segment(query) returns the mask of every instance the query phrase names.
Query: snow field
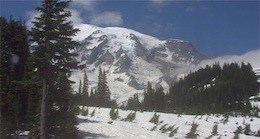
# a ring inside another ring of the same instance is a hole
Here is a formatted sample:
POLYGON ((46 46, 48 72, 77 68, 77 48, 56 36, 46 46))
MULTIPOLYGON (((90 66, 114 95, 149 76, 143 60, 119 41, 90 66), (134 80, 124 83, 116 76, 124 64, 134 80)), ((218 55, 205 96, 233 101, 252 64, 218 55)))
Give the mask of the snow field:
MULTIPOLYGON (((251 131, 256 133, 260 128, 260 118, 240 117, 229 117, 228 122, 224 124, 222 121, 224 118, 223 116, 219 116, 197 115, 199 116, 191 115, 181 115, 165 113, 156 113, 160 115, 159 120, 160 121, 156 129, 153 131, 150 130, 156 125, 148 121, 154 116, 154 112, 136 112, 136 119, 131 122, 121 121, 121 119, 126 118, 129 113, 134 111, 128 110, 123 110, 119 109, 119 116, 121 117, 114 121, 110 124, 107 122, 112 121, 109 116, 110 108, 103 108, 89 107, 89 114, 95 109, 95 114, 92 118, 90 115, 86 116, 78 115, 79 123, 78 128, 81 134, 82 138, 103 138, 126 139, 155 139, 170 138, 169 135, 170 131, 163 133, 159 130, 163 125, 168 124, 166 128, 175 124, 174 129, 179 127, 178 131, 173 138, 178 138, 183 139, 190 130, 192 122, 198 123, 197 133, 199 134, 198 138, 205 138, 211 135, 212 129, 215 124, 218 124, 218 135, 212 137, 212 139, 216 139, 221 136, 221 139, 229 139, 234 137, 234 132, 237 128, 239 126, 245 127, 245 124, 250 124, 251 131)), ((249 139, 260 138, 253 136, 248 136, 243 134, 239 134, 240 139, 249 139)))

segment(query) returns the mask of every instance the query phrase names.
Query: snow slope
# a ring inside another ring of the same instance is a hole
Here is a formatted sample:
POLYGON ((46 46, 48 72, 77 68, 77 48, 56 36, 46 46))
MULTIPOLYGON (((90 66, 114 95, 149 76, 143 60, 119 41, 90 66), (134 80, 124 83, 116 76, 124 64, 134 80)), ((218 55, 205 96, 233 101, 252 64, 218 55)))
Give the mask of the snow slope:
MULTIPOLYGON (((79 124, 78 127, 82 138, 99 138, 128 139, 160 139, 169 138, 169 131, 163 134, 159 129, 165 124, 169 124, 166 127, 174 125, 179 128, 177 134, 173 138, 185 138, 186 134, 190 131, 191 125, 194 122, 199 124, 197 131, 199 139, 204 139, 211 135, 212 129, 215 124, 218 124, 218 135, 211 137, 214 139, 216 139, 221 136, 221 139, 228 139, 233 138, 234 134, 233 132, 240 126, 245 127, 245 124, 250 124, 251 129, 254 133, 260 130, 260 118, 238 117, 230 117, 225 125, 222 121, 225 118, 222 116, 209 116, 205 115, 201 116, 189 115, 182 115, 163 113, 156 113, 160 115, 159 120, 162 121, 153 132, 151 129, 156 125, 149 122, 154 113, 155 112, 136 112, 136 119, 132 122, 121 121, 120 119, 124 118, 132 111, 127 111, 119 110, 119 114, 120 118, 116 120, 114 120, 112 124, 107 123, 112 120, 109 117, 110 108, 101 108, 89 107, 89 114, 95 109, 95 113, 94 117, 78 115, 79 124)), ((240 139, 255 139, 260 137, 250 136, 239 134, 240 139)))
POLYGON ((71 79, 76 83, 73 85, 74 91, 78 91, 79 80, 83 79, 84 72, 87 72, 89 80, 89 89, 95 88, 97 84, 98 70, 100 66, 106 71, 108 84, 110 88, 112 99, 116 99, 119 104, 125 101, 136 93, 140 94, 140 98, 146 87, 147 82, 150 81, 152 85, 157 87, 162 85, 167 93, 170 84, 189 73, 207 65, 211 65, 216 62, 222 64, 225 62, 229 63, 234 62, 248 62, 252 64, 254 68, 260 67, 260 50, 251 51, 241 56, 224 56, 213 59, 208 59, 196 51, 195 47, 187 41, 175 39, 164 40, 160 40, 154 37, 140 33, 130 29, 118 27, 109 27, 103 28, 87 24, 75 25, 80 31, 73 39, 81 42, 81 44, 76 51, 79 55, 76 60, 78 61, 86 66, 83 70, 79 70, 73 71, 71 79))

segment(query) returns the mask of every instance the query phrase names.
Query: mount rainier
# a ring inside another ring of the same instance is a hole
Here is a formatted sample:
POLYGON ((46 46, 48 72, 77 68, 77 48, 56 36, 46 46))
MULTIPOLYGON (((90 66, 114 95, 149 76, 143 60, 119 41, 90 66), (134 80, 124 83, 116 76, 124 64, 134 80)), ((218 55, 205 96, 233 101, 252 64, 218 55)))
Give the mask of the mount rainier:
POLYGON ((75 26, 81 30, 73 39, 79 41, 81 45, 75 50, 79 55, 77 59, 80 63, 87 66, 82 70, 73 71, 71 79, 76 82, 73 86, 75 91, 77 90, 80 78, 82 80, 84 72, 87 72, 89 80, 89 87, 94 89, 97 84, 98 70, 100 66, 106 71, 109 88, 110 87, 112 99, 116 99, 119 103, 124 101, 136 93, 141 94, 143 93, 147 83, 149 81, 155 86, 161 85, 168 90, 170 84, 174 81, 178 80, 183 74, 188 72, 195 68, 198 68, 202 61, 207 61, 207 63, 214 62, 214 60, 209 61, 204 55, 200 54, 190 42, 178 39, 160 40, 151 36, 143 34, 133 30, 119 27, 109 27, 103 28, 87 24, 83 24, 75 26))

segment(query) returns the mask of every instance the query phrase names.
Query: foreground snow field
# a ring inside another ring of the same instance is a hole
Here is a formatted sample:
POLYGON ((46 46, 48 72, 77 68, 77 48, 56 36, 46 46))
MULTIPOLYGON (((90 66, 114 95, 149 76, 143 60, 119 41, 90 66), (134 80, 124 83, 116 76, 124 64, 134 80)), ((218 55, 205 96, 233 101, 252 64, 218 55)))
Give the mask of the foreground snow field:
MULTIPOLYGON (((212 137, 212 139, 216 139, 220 137, 222 139, 229 139, 234 137, 234 132, 240 125, 244 130, 245 124, 250 124, 251 131, 255 134, 260 128, 260 118, 252 117, 229 117, 227 123, 224 124, 223 121, 224 117, 222 115, 217 117, 218 116, 198 115, 199 116, 191 115, 182 115, 163 113, 156 113, 160 115, 159 119, 160 123, 154 131, 150 130, 157 125, 148 121, 154 116, 154 112, 136 112, 136 119, 132 122, 120 121, 124 118, 131 112, 130 110, 126 111, 119 109, 119 118, 111 123, 107 122, 112 121, 109 116, 110 108, 101 108, 89 107, 89 115, 87 116, 78 115, 79 126, 77 126, 80 132, 81 137, 85 139, 92 138, 103 138, 126 139, 158 139, 169 138, 170 131, 163 133, 160 129, 163 125, 168 124, 166 127, 175 125, 174 128, 179 127, 177 132, 172 138, 177 138, 181 139, 185 138, 186 134, 190 132, 191 124, 194 122, 199 125, 197 129, 198 138, 204 139, 210 136, 212 131, 213 126, 216 124, 218 125, 218 135, 212 137), (90 114, 95 108, 95 115, 91 118, 90 114)), ((239 139, 250 139, 259 138, 252 135, 248 136, 243 134, 239 134, 239 139)))

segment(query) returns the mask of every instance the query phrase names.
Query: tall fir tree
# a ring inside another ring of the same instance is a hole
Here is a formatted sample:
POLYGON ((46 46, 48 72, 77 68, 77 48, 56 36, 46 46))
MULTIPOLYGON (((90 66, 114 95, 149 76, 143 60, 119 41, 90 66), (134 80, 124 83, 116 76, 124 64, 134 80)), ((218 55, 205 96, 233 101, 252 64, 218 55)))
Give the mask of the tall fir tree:
MULTIPOLYGON (((72 60, 77 54, 71 52, 78 44, 77 42, 73 41, 71 37, 76 35, 79 29, 73 29, 72 23, 66 20, 71 16, 71 13, 65 9, 69 6, 69 1, 48 0, 44 0, 40 6, 35 9, 40 13, 40 16, 35 18, 34 25, 31 30, 32 41, 37 43, 34 47, 35 61, 38 73, 39 73, 42 80, 41 110, 40 117, 40 138, 43 139, 49 138, 49 132, 54 125, 47 125, 47 120, 48 116, 47 113, 53 109, 53 104, 57 104, 55 102, 60 100, 58 98, 65 94, 69 93, 69 90, 63 91, 64 94, 60 94, 57 99, 54 94, 61 91, 59 90, 63 87, 68 89, 70 87, 65 87, 63 86, 72 83, 65 79, 63 80, 65 84, 58 84, 61 86, 57 86, 58 82, 56 82, 62 78, 69 78, 72 68, 78 68, 78 63, 72 60), (48 103, 51 102, 52 104, 48 103)), ((65 109, 59 109, 65 114, 70 112, 66 105, 65 109)), ((63 120, 67 120, 67 116, 66 118, 63 120)))
POLYGON ((82 89, 82 93, 83 97, 82 96, 83 101, 83 105, 88 105, 89 103, 89 99, 88 84, 88 78, 86 72, 84 72, 83 85, 82 89))
POLYGON ((96 98, 96 102, 97 106, 108 107, 112 106, 111 105, 110 92, 109 88, 107 84, 106 75, 105 71, 102 71, 102 69, 100 66, 99 71, 98 80, 98 84, 97 89, 95 94, 96 98))

